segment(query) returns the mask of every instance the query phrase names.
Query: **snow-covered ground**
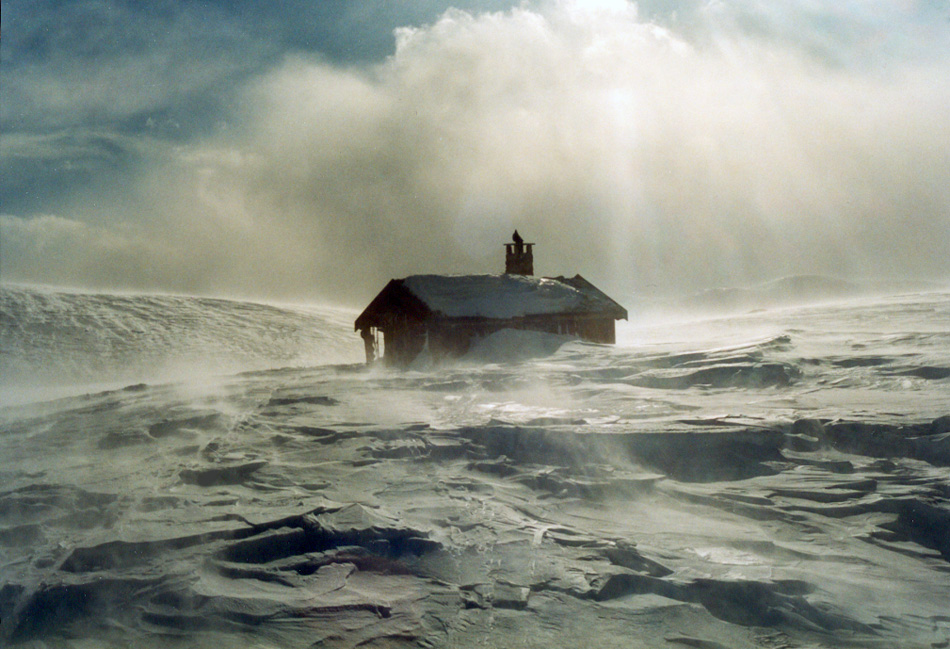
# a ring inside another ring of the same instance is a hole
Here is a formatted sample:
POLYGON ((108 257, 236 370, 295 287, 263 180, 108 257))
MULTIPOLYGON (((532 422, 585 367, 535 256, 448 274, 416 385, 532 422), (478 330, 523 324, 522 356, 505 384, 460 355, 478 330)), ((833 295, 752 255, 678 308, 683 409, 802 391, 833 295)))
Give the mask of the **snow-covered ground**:
POLYGON ((482 342, 457 364, 400 371, 361 365, 362 343, 351 328, 355 312, 178 297, 93 295, 3 287, 0 350, 0 638, 13 646, 262 647, 947 647, 950 627, 950 293, 938 291, 846 299, 815 306, 780 307, 715 318, 641 317, 621 326, 616 347, 506 331, 482 342))

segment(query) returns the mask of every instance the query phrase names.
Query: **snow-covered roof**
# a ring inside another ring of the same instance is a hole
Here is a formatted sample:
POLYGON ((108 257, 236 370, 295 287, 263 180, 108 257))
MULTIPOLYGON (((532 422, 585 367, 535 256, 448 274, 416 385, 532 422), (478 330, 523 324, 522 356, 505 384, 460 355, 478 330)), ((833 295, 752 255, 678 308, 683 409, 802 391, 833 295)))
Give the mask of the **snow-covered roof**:
POLYGON ((558 279, 506 274, 502 275, 415 275, 403 279, 403 286, 424 303, 432 311, 448 317, 479 317, 504 319, 529 315, 576 312, 590 310, 594 296, 558 279))
POLYGON ((385 326, 391 317, 407 316, 419 320, 430 318, 481 318, 499 320, 559 314, 566 315, 593 315, 621 319, 628 318, 625 309, 579 275, 572 277, 543 278, 516 274, 498 275, 418 275, 391 280, 358 317, 354 324, 355 330, 385 326))

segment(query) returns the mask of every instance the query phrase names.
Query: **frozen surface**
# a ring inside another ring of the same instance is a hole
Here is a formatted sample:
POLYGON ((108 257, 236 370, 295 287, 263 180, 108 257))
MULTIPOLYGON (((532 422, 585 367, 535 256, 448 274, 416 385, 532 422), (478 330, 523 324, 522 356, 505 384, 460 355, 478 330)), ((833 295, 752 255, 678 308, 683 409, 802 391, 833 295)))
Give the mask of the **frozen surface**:
POLYGON ((469 317, 505 318, 573 311, 585 305, 585 297, 582 292, 571 286, 553 279, 506 274, 502 275, 416 275, 404 279, 404 286, 434 310, 450 317, 469 317))
MULTIPOLYGON (((126 388, 12 403, 0 409, 0 642, 23 647, 692 647, 715 648, 947 647, 950 625, 950 294, 925 293, 751 313, 727 318, 633 322, 619 331, 621 343, 611 347, 503 332, 456 365, 400 372, 347 363, 295 365, 276 341, 271 368, 184 373, 174 382, 133 381, 126 388), (519 363, 503 362, 518 350, 519 363)), ((93 362, 107 348, 55 348, 61 322, 72 322, 54 306, 32 313, 32 337, 15 338, 5 318, 2 362, 27 363, 12 341, 32 340, 40 374, 93 362)), ((311 355, 333 359, 362 344, 337 311, 278 309, 255 312, 271 327, 285 320, 313 333, 311 355)), ((248 324, 223 314, 258 308, 221 301, 201 364, 233 353, 226 340, 248 324)), ((139 322, 174 322, 190 308, 139 296, 139 322)), ((124 322, 127 316, 103 307, 101 322, 124 322)), ((68 313, 82 312, 81 297, 73 296, 68 313)), ((159 352, 142 343, 145 358, 159 352)))

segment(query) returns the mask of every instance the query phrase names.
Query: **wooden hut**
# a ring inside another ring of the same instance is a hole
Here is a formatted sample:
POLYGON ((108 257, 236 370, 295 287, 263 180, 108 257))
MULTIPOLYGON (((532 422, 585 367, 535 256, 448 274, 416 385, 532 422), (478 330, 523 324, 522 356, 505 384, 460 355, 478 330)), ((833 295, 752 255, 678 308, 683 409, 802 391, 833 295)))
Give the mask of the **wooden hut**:
POLYGON ((507 328, 570 335, 592 342, 615 343, 615 320, 627 318, 627 310, 579 275, 572 277, 539 278, 533 276, 533 244, 524 242, 516 231, 512 243, 506 244, 506 273, 502 275, 418 275, 391 280, 356 319, 355 326, 364 340, 368 362, 375 360, 380 352, 379 337, 382 336, 383 359, 389 364, 406 365, 425 349, 434 357, 463 355, 475 340, 507 328))

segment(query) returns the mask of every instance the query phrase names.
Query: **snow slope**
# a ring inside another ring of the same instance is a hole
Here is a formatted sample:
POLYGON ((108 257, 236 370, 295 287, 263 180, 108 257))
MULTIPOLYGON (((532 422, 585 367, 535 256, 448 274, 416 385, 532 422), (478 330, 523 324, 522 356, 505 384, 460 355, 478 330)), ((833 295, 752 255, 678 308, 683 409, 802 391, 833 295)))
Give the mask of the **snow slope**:
POLYGON ((45 394, 74 392, 73 386, 121 387, 130 383, 165 381, 264 368, 354 362, 363 358, 359 348, 352 344, 352 310, 301 305, 274 305, 190 296, 95 294, 5 285, 0 287, 0 359, 4 368, 0 380, 0 402, 27 399, 45 394))

